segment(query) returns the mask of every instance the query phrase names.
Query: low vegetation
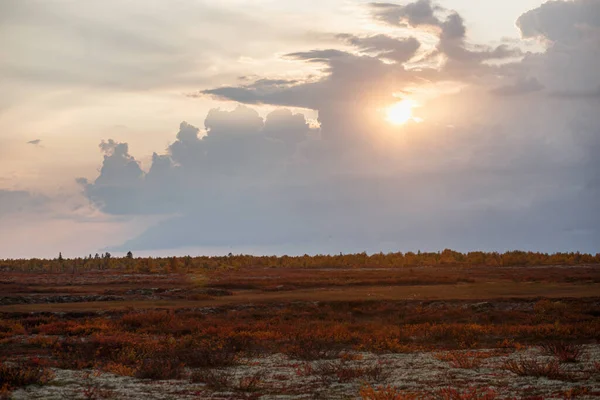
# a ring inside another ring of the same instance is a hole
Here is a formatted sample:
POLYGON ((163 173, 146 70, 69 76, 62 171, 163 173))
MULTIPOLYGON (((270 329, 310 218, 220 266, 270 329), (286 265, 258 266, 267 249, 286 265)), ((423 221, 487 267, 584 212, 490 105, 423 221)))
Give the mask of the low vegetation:
MULTIPOLYGON (((0 262, 7 271, 0 278, 4 302, 0 304, 0 392, 2 397, 28 398, 30 388, 45 385, 43 390, 58 390, 66 373, 84 373, 75 398, 119 397, 119 386, 107 387, 102 382, 119 377, 134 386, 137 382, 178 381, 177 386, 159 386, 168 398, 258 398, 281 395, 296 396, 309 392, 320 398, 404 399, 504 399, 503 390, 509 390, 516 399, 548 395, 564 398, 585 398, 600 395, 600 379, 597 342, 600 325, 600 297, 593 296, 545 298, 517 293, 512 297, 445 298, 441 288, 476 290, 479 284, 497 286, 540 282, 552 287, 589 287, 592 293, 600 279, 600 268, 595 263, 571 267, 551 263, 568 255, 540 255, 533 253, 492 254, 443 252, 423 254, 281 258, 234 256, 219 258, 176 259, 94 258, 86 262, 104 262, 102 269, 45 272, 59 260, 45 261, 40 272, 25 269, 26 260, 0 262), (417 293, 433 285, 438 296, 398 296, 392 300, 379 298, 380 289, 417 293), (61 313, 48 311, 47 304, 72 303, 61 313), (469 265, 477 260, 497 260, 498 266, 469 265), (556 384, 533 390, 541 377, 556 384), (365 298, 340 296, 349 293, 365 293, 365 298), (474 375, 482 381, 474 386, 468 385, 474 375), (152 266, 136 273, 139 264, 152 266), (126 306, 129 301, 137 302, 136 308, 126 306), (99 296, 115 296, 123 300, 107 299, 99 296), (294 297, 300 291, 309 298, 294 297), (24 312, 13 305, 28 306, 24 312)), ((592 256, 571 254, 569 263, 595 262, 592 256)), ((60 260, 69 268, 80 261, 60 260)))

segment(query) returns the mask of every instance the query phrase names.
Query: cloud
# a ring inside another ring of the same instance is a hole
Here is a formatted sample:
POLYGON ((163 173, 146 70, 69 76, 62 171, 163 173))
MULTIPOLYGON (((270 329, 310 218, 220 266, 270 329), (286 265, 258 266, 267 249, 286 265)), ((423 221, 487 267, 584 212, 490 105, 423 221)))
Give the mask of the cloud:
POLYGON ((370 3, 374 16, 378 19, 392 25, 401 25, 406 23, 414 27, 423 25, 440 26, 440 20, 433 14, 440 7, 433 7, 431 0, 420 0, 403 6, 389 3, 370 3))
POLYGON ((430 0, 419 0, 405 5, 397 5, 385 3, 371 3, 371 10, 375 18, 388 24, 396 26, 407 25, 414 28, 434 29, 439 38, 436 53, 442 54, 448 58, 447 69, 463 69, 467 63, 470 69, 477 65, 481 70, 480 62, 491 59, 501 59, 520 56, 520 50, 505 45, 501 45, 495 48, 490 48, 483 46, 476 50, 467 49, 466 39, 467 31, 463 18, 458 13, 435 4, 430 0))
POLYGON ((544 86, 537 79, 532 77, 532 78, 519 79, 517 82, 511 85, 502 86, 494 89, 491 92, 497 95, 502 96, 513 96, 526 94, 543 90, 544 86))
POLYGON ((597 31, 600 27, 600 3, 595 0, 577 0, 573 1, 550 1, 533 10, 531 10, 519 17, 516 24, 521 31, 522 36, 526 38, 540 37, 552 42, 575 44, 589 35, 590 31, 597 31))
POLYGON ((182 121, 174 142, 169 146, 167 155, 153 154, 151 167, 147 173, 141 170, 138 162, 129 154, 128 145, 111 140, 100 143, 100 148, 105 154, 100 174, 94 182, 80 179, 84 192, 94 205, 111 214, 174 214, 193 211, 206 199, 235 194, 243 186, 272 178, 281 173, 281 169, 285 167, 286 159, 294 153, 297 145, 305 140, 312 131, 302 114, 294 114, 288 110, 281 109, 271 112, 264 121, 255 110, 240 105, 233 111, 211 110, 205 121, 205 130, 202 135, 199 128, 182 121))
MULTIPOLYGON (((547 27, 554 9, 543 5, 519 21, 524 37, 542 34, 553 42, 544 52, 526 54, 520 59, 495 65, 485 62, 494 59, 508 60, 521 53, 510 46, 475 46, 469 43, 465 21, 458 13, 422 0, 407 5, 375 4, 369 6, 376 19, 394 27, 406 26, 433 31, 439 41, 427 50, 425 42, 388 35, 364 36, 346 33, 335 36, 347 46, 289 52, 283 57, 300 65, 309 64, 322 70, 318 76, 294 79, 269 75, 250 82, 202 90, 192 96, 208 95, 245 104, 229 110, 213 109, 207 115, 202 129, 183 121, 165 154, 154 153, 149 171, 143 171, 126 144, 109 140, 100 145, 105 161, 95 182, 81 181, 85 193, 93 204, 109 214, 159 214, 171 217, 116 249, 148 249, 203 246, 293 246, 311 251, 346 251, 441 248, 504 250, 522 248, 546 251, 567 250, 596 251, 600 236, 598 159, 600 118, 594 91, 600 76, 593 62, 598 56, 592 24, 578 12, 565 12, 561 26, 579 26, 587 20, 585 40, 572 41, 570 29, 547 27), (397 127, 386 124, 381 109, 403 97, 419 96, 423 87, 441 88, 447 81, 462 89, 425 97, 423 108, 416 110, 425 121, 397 127), (311 128, 304 115, 280 108, 263 118, 251 104, 309 108, 318 111, 319 129, 311 128), (435 57, 445 58, 440 65, 429 65, 435 57), (414 64, 415 53, 426 54, 414 64)), ((583 0, 566 6, 592 11, 594 6, 583 0)))
POLYGON ((420 47, 420 42, 414 38, 398 39, 382 34, 364 37, 359 37, 348 34, 340 34, 339 38, 358 48, 362 52, 375 55, 376 57, 392 60, 401 63, 406 62, 412 58, 420 47))
POLYGON ((55 3, 51 6, 42 0, 24 2, 17 0, 2 1, 0 16, 0 42, 6 55, 0 64, 0 76, 24 86, 43 86, 44 90, 80 87, 102 91, 141 91, 167 89, 184 89, 192 85, 207 85, 226 78, 231 79, 239 74, 238 58, 246 55, 246 49, 250 46, 259 60, 270 55, 274 48, 285 48, 286 43, 312 41, 305 33, 294 28, 303 23, 274 23, 273 15, 265 12, 266 5, 255 5, 250 9, 235 8, 229 2, 219 3, 185 0, 172 7, 153 0, 148 8, 145 2, 135 1, 124 3, 117 0, 108 0, 91 5, 55 3))
POLYGON ((577 0, 573 1, 560 1, 548 2, 539 7, 524 14, 517 20, 517 24, 524 38, 538 38, 547 43, 548 49, 542 54, 527 54, 521 65, 522 71, 536 71, 536 76, 545 83, 548 93, 552 96, 567 98, 584 97, 594 97, 595 93, 594 89, 600 87, 600 74, 596 67, 600 62, 600 4, 593 0, 577 0))
POLYGON ((106 142, 104 140, 99 146, 104 155, 104 161, 98 177, 92 184, 82 177, 76 181, 84 187, 84 193, 95 205, 111 214, 136 214, 140 212, 148 212, 144 202, 144 193, 140 191, 143 181, 144 173, 138 163, 130 154, 126 143, 118 143, 111 139, 106 142))
MULTIPOLYGON (((338 108, 354 107, 350 102, 359 92, 363 104, 365 98, 380 102, 389 101, 390 93, 400 93, 406 86, 426 81, 443 81, 469 79, 488 79, 498 76, 514 77, 510 68, 490 65, 484 61, 509 59, 522 55, 518 48, 502 45, 493 48, 486 46, 470 46, 466 40, 466 29, 462 17, 455 12, 434 4, 428 0, 420 0, 403 6, 385 3, 372 3, 370 8, 375 18, 393 26, 409 25, 416 28, 435 28, 438 42, 433 48, 422 50, 423 54, 417 68, 409 63, 423 46, 416 38, 397 38, 387 35, 359 36, 351 34, 339 34, 335 36, 359 50, 360 54, 333 48, 287 53, 285 58, 323 66, 321 79, 307 82, 272 79, 261 79, 252 84, 237 86, 225 86, 201 91, 198 95, 210 95, 222 100, 231 100, 249 104, 267 104, 308 108, 319 110, 319 120, 326 125, 331 118, 339 121, 338 108), (441 55, 445 60, 441 65, 437 65, 441 55), (397 62, 390 65, 389 60, 397 62)), ((342 128, 346 137, 354 136, 352 126, 342 128)), ((350 126, 362 125, 360 121, 349 121, 350 126)), ((325 133, 334 129, 324 129, 325 133)))
MULTIPOLYGON (((288 246, 307 251, 346 251, 391 249, 397 246, 434 249, 446 245, 462 249, 484 248, 488 249, 533 248, 545 250, 591 248, 598 235, 593 199, 598 189, 582 187, 580 161, 567 167, 557 164, 550 155, 558 153, 536 138, 527 138, 527 119, 518 130, 509 125, 501 129, 462 127, 442 144, 431 129, 418 126, 407 128, 404 134, 415 137, 407 148, 392 146, 384 150, 362 148, 358 153, 343 147, 327 147, 323 141, 308 138, 308 126, 302 116, 283 110, 272 112, 260 126, 257 114, 245 106, 230 111, 214 110, 207 119, 205 133, 183 122, 168 155, 154 155, 152 167, 138 187, 140 201, 134 211, 129 209, 132 200, 119 196, 126 191, 117 180, 114 185, 120 192, 106 191, 96 204, 107 212, 180 214, 164 221, 113 250, 216 246, 288 246), (269 152, 263 150, 268 142, 280 144, 269 152), (585 234, 572 236, 574 229, 585 234), (395 159, 382 158, 394 153, 395 159)), ((572 127, 586 137, 586 126, 572 127)), ((110 150, 120 145, 113 142, 110 150)))
POLYGON ((572 99, 600 99, 600 85, 597 89, 585 90, 573 90, 559 91, 553 92, 549 95, 559 98, 572 99))
POLYGON ((35 194, 25 191, 0 189, 0 219, 9 215, 19 213, 28 213, 41 211, 48 202, 48 198, 42 195, 35 194))
POLYGON ((41 139, 37 139, 29 141, 28 140, 27 144, 38 145, 41 143, 41 139))

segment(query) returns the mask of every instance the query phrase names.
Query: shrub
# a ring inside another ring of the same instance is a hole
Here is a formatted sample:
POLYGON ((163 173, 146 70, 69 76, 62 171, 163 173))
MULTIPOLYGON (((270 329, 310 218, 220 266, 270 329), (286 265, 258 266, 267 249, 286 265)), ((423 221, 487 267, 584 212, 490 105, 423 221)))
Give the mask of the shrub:
POLYGON ((382 387, 377 389, 369 385, 364 385, 360 390, 360 395, 362 400, 415 400, 420 398, 417 394, 407 393, 401 392, 397 389, 390 386, 382 387))
POLYGON ((101 367, 102 371, 111 373, 117 375, 124 376, 128 376, 132 377, 136 375, 136 368, 119 363, 114 362, 110 362, 105 364, 101 367))
POLYGON ((568 389, 562 393, 563 398, 566 400, 576 399, 577 397, 582 396, 589 395, 591 391, 587 388, 583 387, 574 387, 569 389, 568 389))
POLYGON ((384 363, 378 362, 377 364, 370 366, 364 368, 364 375, 369 381, 376 382, 382 382, 388 379, 392 375, 392 371, 384 368, 384 363))
POLYGON ((203 383, 209 388, 216 391, 223 391, 231 385, 232 377, 231 371, 224 370, 198 369, 200 370, 193 371, 190 377, 190 381, 193 383, 203 383))
POLYGON ((435 357, 439 360, 448 362, 453 368, 470 369, 478 368, 481 364, 481 357, 478 357, 477 353, 467 352, 460 352, 458 353, 438 353, 435 357))
POLYGON ((34 366, 21 362, 10 365, 4 361, 0 361, 0 388, 6 393, 16 388, 34 384, 42 385, 48 383, 54 376, 53 372, 46 368, 34 366))
POLYGON ((322 382, 327 384, 333 381, 341 383, 349 382, 364 376, 366 371, 363 368, 353 367, 343 361, 333 362, 320 362, 314 369, 314 374, 318 376, 322 382))
POLYGON ((239 382, 236 388, 238 390, 246 392, 254 392, 258 390, 264 379, 265 371, 260 370, 249 376, 242 377, 239 382))
POLYGON ((142 362, 135 374, 136 377, 142 379, 160 380, 175 379, 181 379, 184 374, 184 364, 178 362, 170 359, 162 358, 150 358, 142 361, 142 362))
POLYGON ((192 368, 205 368, 226 367, 236 365, 240 346, 233 340, 228 338, 223 340, 216 339, 194 338, 190 338, 179 347, 177 351, 177 356, 188 366, 192 368))
POLYGON ((99 377, 102 373, 98 371, 93 372, 88 372, 84 373, 82 377, 83 385, 82 394, 85 399, 88 400, 109 399, 114 397, 114 391, 102 387, 98 382, 93 379, 99 377))
POLYGON ((309 338, 296 338, 293 343, 284 350, 287 355, 295 359, 304 360, 313 360, 334 359, 339 357, 340 351, 337 349, 338 345, 333 341, 325 340, 318 338, 309 338))
POLYGON ((12 321, 6 321, 0 320, 0 339, 8 338, 13 336, 26 334, 25 329, 21 323, 12 321))
POLYGON ((120 323, 123 329, 127 331, 140 333, 167 334, 179 335, 190 334, 196 330, 197 324, 191 320, 179 317, 172 312, 154 311, 145 311, 143 312, 126 314, 121 318, 120 323))
POLYGON ((360 354, 355 354, 347 352, 344 352, 339 354, 340 359, 344 361, 358 361, 363 359, 363 356, 360 354))
POLYGON ((6 383, 5 385, 4 385, 0 387, 0 400, 10 400, 11 396, 11 391, 6 383))
POLYGON ((564 315, 567 311, 567 305, 559 301, 553 301, 546 299, 544 299, 537 302, 534 306, 534 312, 539 316, 560 316, 564 315))
POLYGON ((574 363, 579 362, 580 358, 583 354, 583 350, 582 346, 576 344, 572 344, 560 341, 554 342, 548 342, 544 343, 540 346, 543 352, 548 355, 557 357, 560 362, 567 363, 574 363))
POLYGON ((41 336, 37 336, 31 337, 27 339, 27 344, 44 349, 49 348, 53 348, 57 346, 58 342, 58 338, 49 336, 41 336))
POLYGON ((114 357, 123 348, 129 344, 129 340, 134 341, 130 338, 126 338, 117 335, 113 336, 92 336, 89 340, 83 341, 78 338, 70 338, 57 344, 54 349, 54 355, 58 360, 59 367, 70 369, 79 369, 92 368, 101 359, 114 357))
POLYGON ((510 339, 506 338, 502 341, 497 343, 497 347, 503 349, 508 349, 521 350, 525 347, 521 343, 517 342, 513 339, 510 339))
POLYGON ((437 394, 436 398, 443 400, 493 400, 497 398, 497 394, 494 390, 490 389, 480 389, 472 387, 462 391, 452 388, 442 388, 437 394))
POLYGON ((555 360, 544 362, 529 358, 529 359, 522 358, 517 360, 506 360, 503 365, 505 369, 520 376, 524 376, 545 377, 551 379, 556 379, 558 380, 568 378, 568 376, 561 370, 559 362, 555 360))

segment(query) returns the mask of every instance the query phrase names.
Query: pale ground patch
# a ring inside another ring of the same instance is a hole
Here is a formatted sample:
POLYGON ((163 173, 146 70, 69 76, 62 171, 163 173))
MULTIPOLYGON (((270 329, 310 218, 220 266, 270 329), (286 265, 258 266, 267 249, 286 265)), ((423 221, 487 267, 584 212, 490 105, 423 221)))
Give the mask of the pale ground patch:
POLYGON ((55 370, 56 378, 47 387, 31 386, 14 392, 13 399, 77 399, 94 398, 163 400, 172 399, 358 399, 361 385, 367 383, 377 386, 389 385, 407 391, 432 394, 445 387, 464 388, 471 386, 495 389, 499 399, 529 396, 540 396, 545 399, 566 399, 570 389, 585 388, 588 394, 579 394, 576 399, 600 399, 600 372, 594 364, 600 362, 600 345, 587 345, 581 362, 561 365, 564 371, 575 375, 575 379, 565 381, 531 377, 520 377, 502 368, 505 359, 534 358, 541 361, 552 360, 535 347, 482 359, 481 365, 472 369, 452 368, 449 363, 436 358, 436 353, 389 354, 352 353, 361 359, 343 362, 344 367, 352 369, 366 368, 381 365, 383 373, 381 377, 363 376, 340 383, 334 375, 330 377, 314 372, 325 363, 339 364, 339 360, 305 362, 291 359, 280 354, 242 360, 241 365, 227 369, 231 375, 231 385, 216 392, 199 383, 191 383, 187 380, 151 381, 116 376, 108 373, 90 374, 83 371, 55 370), (249 393, 235 389, 243 379, 258 373, 264 374, 256 391, 249 393), (95 391, 96 397, 86 397, 86 390, 90 393, 95 391))

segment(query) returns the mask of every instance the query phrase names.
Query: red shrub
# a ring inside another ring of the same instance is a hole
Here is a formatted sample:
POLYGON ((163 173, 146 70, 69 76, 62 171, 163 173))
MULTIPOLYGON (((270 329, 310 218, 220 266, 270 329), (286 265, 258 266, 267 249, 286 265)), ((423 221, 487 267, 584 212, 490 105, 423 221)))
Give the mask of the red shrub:
POLYGON ((504 368, 509 371, 521 376, 545 377, 551 379, 563 380, 569 378, 568 374, 563 372, 557 360, 547 361, 540 361, 529 358, 522 358, 517 360, 506 360, 504 363, 504 368))
POLYGON ((183 364, 175 360, 160 358, 151 358, 143 360, 136 373, 135 377, 142 379, 160 380, 177 379, 183 378, 185 370, 183 364))
POLYGON ((209 388, 216 391, 224 391, 231 386, 231 382, 233 377, 230 371, 224 370, 203 369, 205 368, 194 371, 191 375, 189 380, 193 383, 203 383, 209 388))
POLYGON ((393 387, 389 386, 378 388, 374 388, 369 385, 365 385, 360 390, 360 395, 362 400, 415 400, 421 398, 417 394, 409 393, 405 393, 400 391, 393 387))
POLYGON ((4 361, 0 361, 0 387, 6 392, 16 388, 33 384, 45 384, 55 376, 50 369, 42 368, 22 362, 10 364, 4 361))
POLYGON ((583 349, 580 345, 568 343, 560 341, 556 341, 552 342, 548 342, 544 343, 540 346, 543 352, 548 355, 557 357, 560 362, 567 363, 575 363, 579 361, 583 353, 583 349))

